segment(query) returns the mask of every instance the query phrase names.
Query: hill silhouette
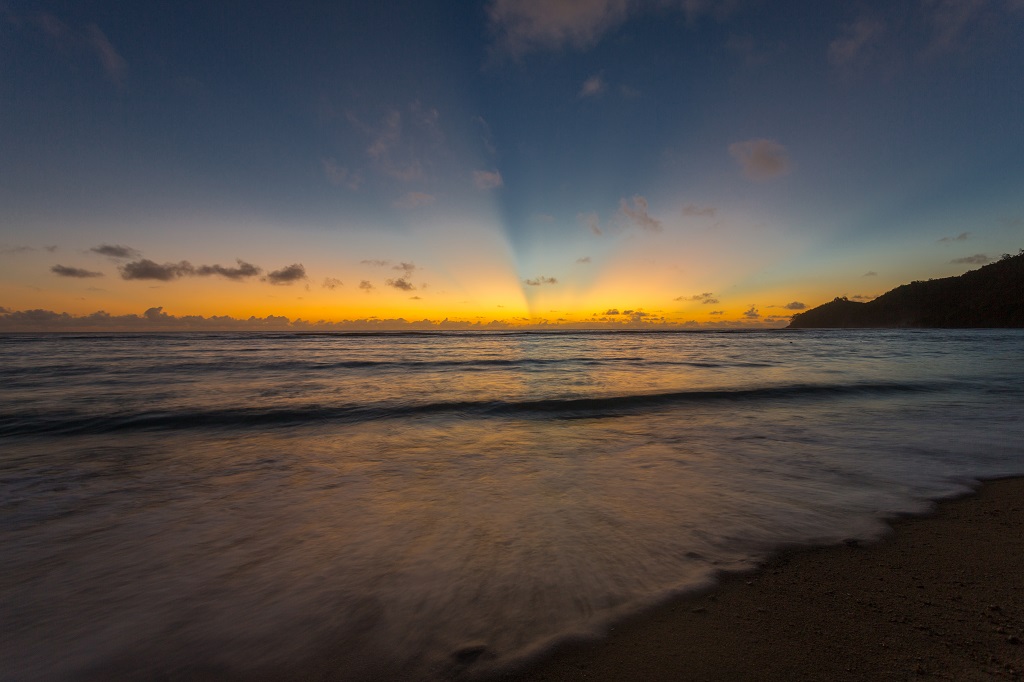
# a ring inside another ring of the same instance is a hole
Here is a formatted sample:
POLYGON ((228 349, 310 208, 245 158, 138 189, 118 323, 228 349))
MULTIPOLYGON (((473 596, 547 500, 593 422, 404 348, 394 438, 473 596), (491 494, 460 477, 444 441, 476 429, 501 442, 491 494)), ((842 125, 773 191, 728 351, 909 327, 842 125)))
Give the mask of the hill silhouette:
POLYGON ((1024 248, 1016 256, 1006 254, 998 261, 959 276, 910 283, 898 287, 869 302, 855 302, 842 297, 794 316, 788 328, 898 328, 903 327, 930 328, 1024 328, 1024 248))

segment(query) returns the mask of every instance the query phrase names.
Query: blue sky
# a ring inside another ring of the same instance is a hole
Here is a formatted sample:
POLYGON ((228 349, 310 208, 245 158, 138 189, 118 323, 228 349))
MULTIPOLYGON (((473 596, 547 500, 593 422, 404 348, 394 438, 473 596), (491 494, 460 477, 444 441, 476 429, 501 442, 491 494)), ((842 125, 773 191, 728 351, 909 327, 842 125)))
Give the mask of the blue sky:
POLYGON ((1024 245, 1024 4, 1018 0, 916 0, 904 3, 662 0, 493 0, 482 2, 301 3, 223 2, 0 2, 0 307, 9 312, 37 309, 80 316, 103 310, 123 317, 157 306, 176 316, 289 317, 332 322, 388 319, 512 323, 783 324, 797 302, 811 307, 841 294, 869 298, 905 281, 958 274, 1024 245), (131 267, 145 260, 164 269, 131 267))

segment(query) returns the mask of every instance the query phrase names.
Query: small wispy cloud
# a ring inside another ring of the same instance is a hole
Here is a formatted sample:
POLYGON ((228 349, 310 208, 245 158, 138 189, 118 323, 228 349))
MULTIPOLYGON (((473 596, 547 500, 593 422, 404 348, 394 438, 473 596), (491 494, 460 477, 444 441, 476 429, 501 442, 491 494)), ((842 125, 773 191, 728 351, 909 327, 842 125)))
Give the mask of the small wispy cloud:
POLYGON ((493 155, 497 154, 497 149, 493 139, 493 133, 490 125, 482 116, 476 116, 473 120, 480 130, 481 143, 488 154, 493 155))
POLYGON ((931 0, 923 4, 932 25, 932 39, 924 53, 928 57, 955 49, 965 41, 965 36, 976 19, 986 10, 989 3, 985 0, 931 0))
POLYGON ((596 74, 586 79, 583 83, 578 93, 578 98, 587 98, 599 96, 605 92, 607 88, 606 82, 601 74, 596 74))
POLYGON ((300 263, 296 263, 268 273, 266 278, 268 282, 274 285, 289 285, 307 278, 306 272, 304 266, 300 263))
POLYGON ((32 247, 26 246, 12 246, 0 248, 0 254, 7 255, 16 255, 35 251, 36 249, 32 247))
POLYGON ((263 272, 261 268, 237 258, 237 267, 232 268, 222 266, 217 264, 210 266, 205 265, 200 267, 195 270, 195 274, 199 276, 205 276, 218 275, 236 281, 260 275, 263 272))
POLYGON ((983 265, 992 262, 993 259, 985 254, 979 254, 981 253, 954 259, 949 262, 952 264, 966 264, 983 265))
POLYGON ((557 283, 557 279, 553 277, 540 276, 535 278, 525 279, 524 284, 531 286, 553 285, 557 283))
POLYGON ((704 293, 688 296, 680 296, 674 299, 674 301, 685 302, 683 301, 697 302, 708 305, 718 304, 720 301, 716 298, 712 292, 704 292, 704 293))
POLYGON ((582 225, 586 227, 590 232, 596 236, 601 236, 603 233, 600 223, 600 219, 597 213, 593 212, 588 213, 579 213, 577 216, 577 221, 582 225))
POLYGON ((577 258, 575 262, 578 264, 589 264, 591 263, 591 259, 588 255, 583 257, 577 258))
POLYGON ((864 277, 874 277, 878 275, 878 273, 874 271, 868 271, 861 276, 864 277))
POLYGON ((107 77, 113 84, 119 87, 123 86, 128 67, 127 63, 103 31, 95 24, 89 24, 82 28, 74 27, 62 21, 52 14, 43 13, 32 17, 31 22, 47 36, 56 45, 66 50, 90 53, 99 63, 107 77))
POLYGON ((394 279, 390 279, 386 280, 385 284, 396 289, 404 291, 411 291, 416 289, 415 285, 405 277, 394 279))
POLYGON ((518 0, 492 0, 487 9, 491 31, 495 34, 498 51, 518 58, 531 51, 542 49, 559 49, 566 45, 585 50, 595 44, 606 31, 625 20, 630 3, 626 0, 572 0, 568 1, 518 0))
POLYGON ((621 84, 618 89, 621 96, 627 99, 635 99, 640 97, 642 93, 637 89, 625 84, 621 84))
POLYGON ((739 163, 745 175, 752 179, 760 181, 772 179, 784 175, 790 171, 790 164, 786 148, 776 141, 768 139, 752 139, 731 144, 728 148, 729 152, 739 163))
POLYGON ((792 302, 780 307, 790 310, 803 310, 807 307, 805 303, 796 301, 792 302))
POLYGON ((375 168, 384 174, 398 180, 408 182, 422 179, 425 175, 422 163, 418 155, 404 140, 403 131, 403 116, 398 110, 388 112, 375 132, 372 142, 367 148, 366 154, 375 168))
POLYGON ((103 244, 91 248, 90 251, 113 259, 127 259, 140 257, 141 253, 137 249, 122 245, 103 244))
POLYGON ((105 276, 100 272, 90 271, 85 269, 57 264, 51 267, 51 272, 63 277, 78 278, 95 278, 105 276))
POLYGON ((120 266, 121 277, 126 280, 143 280, 172 281, 182 277, 194 274, 195 268, 187 261, 181 261, 177 263, 166 263, 160 264, 148 259, 143 259, 136 261, 130 262, 120 266))
POLYGON ((325 177, 331 185, 345 187, 353 191, 358 190, 362 184, 363 180, 361 172, 357 171, 353 171, 346 167, 340 165, 332 158, 327 158, 321 160, 323 170, 325 177))
POLYGON ((99 60, 109 79, 119 86, 123 85, 124 80, 127 69, 127 63, 114 47, 101 29, 96 24, 89 24, 85 30, 85 40, 99 60))
POLYGON ((326 289, 333 290, 337 289, 339 287, 343 286, 343 282, 339 279, 330 277, 326 277, 322 282, 321 287, 326 289))
POLYGON ((489 171, 487 170, 475 170, 472 174, 474 185, 481 190, 490 190, 502 187, 504 184, 502 176, 498 170, 489 171))
POLYGON ((688 203, 683 207, 682 212, 683 215, 689 217, 708 217, 715 218, 717 211, 716 207, 711 206, 703 206, 691 203, 688 203))
POLYGON ((757 310, 756 306, 752 304, 742 315, 749 319, 756 319, 760 317, 759 311, 757 310))
POLYGON ((391 268, 394 270, 399 271, 404 273, 403 277, 409 278, 417 268, 414 262, 401 262, 391 268))
POLYGON ((653 232, 661 232, 663 228, 661 221, 649 215, 648 203, 645 197, 638 195, 632 197, 631 204, 624 198, 620 199, 619 210, 619 215, 623 217, 629 222, 638 227, 646 231, 653 232))
POLYGON ((364 265, 369 265, 375 267, 384 267, 390 265, 390 261, 386 260, 376 259, 364 259, 359 262, 364 265))
POLYGON ((371 292, 375 287, 371 282, 367 280, 362 280, 359 285, 359 289, 367 293, 371 292))
POLYGON ((415 191, 417 192, 410 192, 406 194, 394 203, 397 208, 410 209, 431 205, 435 202, 435 197, 427 193, 415 191))
POLYGON ((834 66, 846 66, 863 56, 867 49, 881 38, 887 28, 883 22, 865 17, 843 27, 842 33, 829 44, 828 51, 829 62, 834 66))
POLYGON ((629 0, 492 0, 486 5, 490 32, 495 37, 492 53, 518 59, 533 51, 544 50, 557 50, 566 47, 583 50, 593 47, 608 33, 626 21, 631 15, 654 11, 675 11, 683 13, 690 24, 707 13, 721 18, 732 12, 739 3, 733 0, 665 0, 651 1, 629 0))
POLYGON ((968 240, 970 236, 971 232, 963 232, 953 237, 946 236, 938 239, 936 243, 949 243, 960 242, 968 240))

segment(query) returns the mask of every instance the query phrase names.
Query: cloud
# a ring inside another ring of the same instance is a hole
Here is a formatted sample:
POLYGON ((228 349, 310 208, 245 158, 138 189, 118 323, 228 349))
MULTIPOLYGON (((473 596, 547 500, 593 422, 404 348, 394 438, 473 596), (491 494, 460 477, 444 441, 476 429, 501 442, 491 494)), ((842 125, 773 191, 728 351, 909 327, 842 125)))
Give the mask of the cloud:
POLYGON ((835 66, 844 66, 851 63, 864 52, 866 48, 876 41, 884 34, 886 26, 883 22, 867 18, 862 18, 844 27, 842 34, 831 42, 828 49, 828 58, 830 63, 835 66))
POLYGON ((127 69, 127 63, 110 41, 104 32, 96 24, 89 24, 80 30, 72 27, 52 15, 43 13, 33 18, 33 23, 61 48, 90 52, 99 62, 109 80, 119 87, 123 85, 127 69))
POLYGON ((412 291, 416 289, 415 285, 410 282, 405 276, 397 279, 389 279, 384 283, 388 286, 404 291, 412 291))
POLYGON ((951 264, 968 264, 983 265, 992 261, 993 259, 986 255, 981 253, 955 259, 950 261, 951 264))
POLYGON ((106 35, 94 24, 89 24, 85 30, 85 40, 95 53, 108 77, 113 82, 119 86, 123 84, 125 74, 127 70, 127 63, 110 42, 106 35))
POLYGON ((765 139, 752 139, 731 144, 728 148, 729 152, 740 164, 746 177, 756 180, 768 180, 788 173, 790 169, 790 163, 785 147, 773 140, 765 139))
POLYGON ((971 233, 969 232, 964 232, 954 237, 945 237, 938 239, 936 243, 948 243, 964 241, 968 240, 971 233))
POLYGON ((204 276, 219 275, 235 281, 260 275, 263 272, 261 268, 250 263, 237 259, 238 267, 232 268, 225 267, 218 264, 210 266, 205 265, 201 266, 195 270, 195 275, 204 276))
POLYGON ((578 93, 578 98, 586 98, 599 96, 604 93, 607 88, 606 82, 601 74, 597 74, 592 76, 584 81, 578 93))
POLYGON ((184 276, 193 275, 196 271, 188 261, 181 261, 177 263, 169 263, 159 264, 147 258, 121 265, 119 269, 124 280, 146 280, 171 281, 184 276))
POLYGON ((928 56, 951 50, 957 47, 960 43, 963 35, 975 17, 983 11, 987 4, 987 0, 924 0, 923 5, 926 12, 930 12, 930 19, 933 31, 931 42, 925 52, 928 56))
POLYGON ((371 282, 367 280, 362 280, 359 285, 360 289, 368 293, 375 288, 371 282))
POLYGON ((269 273, 266 278, 269 283, 276 285, 287 285, 301 280, 306 279, 306 272, 303 264, 293 264, 269 273))
POLYGON ((137 258, 142 255, 139 251, 130 247, 119 245, 101 244, 101 245, 91 248, 90 251, 110 258, 121 259, 137 258))
POLYGON ((631 207, 625 198, 620 199, 619 215, 623 217, 636 226, 647 231, 654 232, 662 232, 662 222, 650 216, 648 212, 648 202, 643 196, 635 195, 632 199, 632 205, 631 207))
POLYGON ((760 317, 759 312, 753 304, 752 304, 749 309, 745 311, 742 315, 749 319, 756 319, 760 317))
POLYGON ((370 265, 376 267, 384 267, 390 264, 390 261, 386 260, 374 259, 365 259, 360 261, 361 264, 366 265, 370 265))
POLYGON ((251 317, 244 319, 222 316, 176 315, 166 312, 162 306, 153 306, 141 314, 114 315, 100 311, 81 317, 42 309, 19 311, 0 308, 0 332, 75 331, 231 331, 235 330, 324 331, 365 331, 519 329, 534 329, 553 328, 574 329, 599 328, 604 326, 601 322, 610 323, 617 327, 626 322, 631 325, 660 326, 667 328, 696 326, 695 322, 668 325, 663 318, 655 318, 643 311, 630 311, 631 319, 591 320, 576 324, 559 317, 555 322, 517 317, 510 320, 472 321, 444 319, 440 321, 372 318, 342 320, 338 321, 291 319, 283 316, 251 317))
POLYGON ((557 278, 541 276, 535 278, 523 280, 525 284, 531 286, 552 285, 557 284, 557 278))
POLYGON ((878 273, 874 271, 870 271, 863 274, 862 277, 874 277, 878 275, 878 273))
POLYGON ((429 205, 434 203, 435 197, 426 193, 417 191, 408 193, 394 203, 395 207, 406 209, 411 209, 429 205))
POLYGON ((621 314, 619 310, 614 308, 607 310, 600 314, 607 316, 617 316, 621 314))
POLYGON ((0 254, 7 255, 16 255, 31 252, 36 250, 35 248, 27 246, 14 246, 8 247, 0 248, 0 254))
POLYGON ((503 179, 499 171, 474 170, 472 175, 473 181, 477 188, 484 190, 489 190, 499 188, 503 186, 503 179))
POLYGON ((713 292, 705 292, 700 294, 689 296, 690 297, 682 296, 673 299, 676 301, 693 301, 709 305, 718 304, 720 301, 714 297, 713 292))
POLYGON ((724 310, 714 310, 716 311, 711 311, 710 310, 709 315, 715 316, 719 316, 724 314, 724 310))
POLYGON ((80 278, 89 278, 104 277, 103 273, 91 271, 74 267, 59 265, 59 264, 51 267, 51 272, 63 277, 80 278))
POLYGON ((414 150, 407 144, 403 144, 403 116, 398 110, 392 110, 385 116, 375 134, 366 154, 377 169, 388 176, 403 181, 412 181, 422 179, 424 175, 422 164, 414 150))
POLYGON ((484 148, 490 155, 494 155, 498 152, 493 140, 493 133, 490 125, 482 116, 476 116, 473 120, 481 130, 481 142, 484 148))
POLYGON ((783 306, 782 307, 789 310, 802 310, 806 309, 807 305, 801 302, 794 301, 790 303, 783 306))
POLYGON ((359 189, 363 181, 362 174, 358 171, 351 171, 346 167, 339 166, 334 159, 322 159, 322 164, 325 177, 332 184, 338 186, 342 186, 354 191, 359 189))
MULTIPOLYGON (((170 281, 188 276, 210 276, 217 275, 237 281, 260 275, 263 271, 259 267, 238 258, 236 267, 226 267, 218 264, 195 267, 187 261, 160 264, 148 259, 141 259, 120 266, 121 277, 126 280, 147 280, 170 281)), ((126 247, 114 247, 105 245, 90 250, 116 258, 124 258, 124 254, 135 251, 126 247)))
POLYGON ((401 262, 391 268, 394 270, 403 272, 405 278, 411 277, 412 273, 417 269, 413 262, 401 262))
POLYGON ((704 216, 714 218, 717 212, 717 208, 710 206, 701 206, 691 203, 683 206, 682 213, 685 216, 693 217, 704 216))
POLYGON ((592 212, 590 213, 579 213, 577 216, 577 221, 584 226, 593 234, 600 237, 603 233, 600 223, 600 219, 597 213, 592 212))
POLYGON ((637 89, 625 84, 621 84, 619 87, 619 92, 622 97, 629 99, 634 99, 640 97, 642 93, 637 89))
POLYGON ((730 13, 739 2, 734 0, 492 0, 487 7, 489 27, 494 38, 493 51, 516 58, 537 50, 556 50, 568 46, 580 50, 588 49, 598 43, 603 36, 627 20, 631 15, 654 11, 674 10, 684 12, 690 23, 705 14, 713 14, 720 18, 730 13))
POLYGON ((592 262, 590 257, 588 256, 584 256, 586 257, 581 257, 577 259, 576 258, 576 263, 579 264, 589 264, 592 262))
POLYGON ((417 295, 415 296, 409 297, 409 300, 422 300, 422 297, 421 297, 417 295))
POLYGON ((343 286, 343 282, 336 278, 328 277, 323 280, 321 287, 326 289, 333 290, 341 286, 343 286))
POLYGON ((595 45, 605 32, 624 21, 630 4, 629 0, 493 0, 487 8, 488 17, 491 29, 495 35, 498 49, 515 57, 540 49, 558 49, 567 45, 581 50, 595 45))

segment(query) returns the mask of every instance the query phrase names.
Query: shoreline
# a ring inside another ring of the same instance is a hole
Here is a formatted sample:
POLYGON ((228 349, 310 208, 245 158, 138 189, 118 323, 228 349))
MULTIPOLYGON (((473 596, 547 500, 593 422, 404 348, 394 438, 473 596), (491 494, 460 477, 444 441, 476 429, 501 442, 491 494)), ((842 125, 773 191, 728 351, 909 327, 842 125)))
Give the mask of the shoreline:
POLYGON ((564 643, 528 663, 481 679, 497 682, 528 682, 652 680, 791 680, 1024 679, 1024 476, 983 481, 975 492, 938 502, 930 514, 891 520, 892 531, 876 543, 785 549, 751 572, 724 575, 714 588, 681 596, 613 625, 602 640, 564 643))

